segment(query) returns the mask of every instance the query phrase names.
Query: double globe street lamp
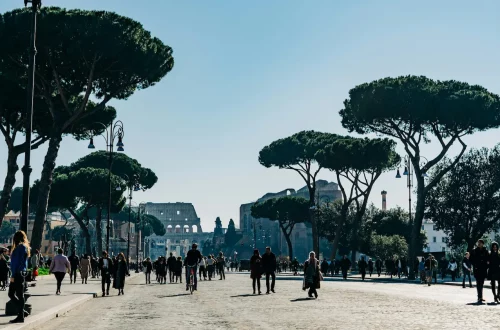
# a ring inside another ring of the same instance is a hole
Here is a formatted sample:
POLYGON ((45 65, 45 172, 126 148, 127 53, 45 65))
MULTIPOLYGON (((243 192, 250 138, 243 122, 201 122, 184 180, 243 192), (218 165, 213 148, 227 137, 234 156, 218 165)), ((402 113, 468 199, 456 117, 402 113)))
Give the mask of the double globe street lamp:
MULTIPOLYGON (((111 178, 113 159, 113 148, 116 140, 117 141, 116 145, 118 153, 124 151, 123 137, 124 139, 124 127, 123 122, 119 120, 120 121, 112 122, 108 128, 102 123, 98 122, 95 124, 102 125, 106 132, 106 135, 100 134, 105 139, 106 145, 106 150, 108 153, 108 180, 109 184, 108 199, 108 205, 106 233, 106 251, 110 252, 109 251, 110 227, 110 219, 112 199, 112 187, 111 178)), ((91 149, 95 149, 94 141, 92 136, 89 143, 88 148, 91 149)))

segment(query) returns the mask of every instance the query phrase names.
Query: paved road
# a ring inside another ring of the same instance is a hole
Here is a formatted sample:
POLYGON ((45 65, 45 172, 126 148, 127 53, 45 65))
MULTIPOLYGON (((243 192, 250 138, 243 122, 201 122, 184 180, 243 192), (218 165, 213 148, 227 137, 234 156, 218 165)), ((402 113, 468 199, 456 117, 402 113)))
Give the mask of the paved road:
MULTIPOLYGON (((500 305, 474 305, 476 289, 463 289, 459 287, 440 285, 428 287, 414 284, 363 282, 323 282, 319 299, 311 301, 301 289, 301 281, 287 280, 277 281, 276 294, 257 296, 252 295, 251 282, 247 274, 228 274, 226 281, 200 282, 198 292, 191 296, 184 291, 184 286, 179 284, 155 285, 144 285, 142 276, 129 280, 125 289, 125 296, 113 296, 93 299, 68 313, 41 326, 40 330, 60 328, 89 329, 158 329, 166 327, 180 329, 291 329, 386 329, 393 328, 430 329, 500 329, 499 317, 500 305)), ((491 301, 491 291, 485 290, 485 297, 491 301)))

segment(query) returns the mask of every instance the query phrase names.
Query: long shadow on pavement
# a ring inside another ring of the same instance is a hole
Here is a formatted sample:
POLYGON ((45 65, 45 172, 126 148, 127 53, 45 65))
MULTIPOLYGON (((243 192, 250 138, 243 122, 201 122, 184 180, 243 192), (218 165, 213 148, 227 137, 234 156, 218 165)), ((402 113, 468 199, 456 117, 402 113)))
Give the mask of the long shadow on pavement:
POLYGON ((289 301, 291 302, 306 301, 313 301, 317 299, 313 298, 310 298, 307 297, 303 298, 299 298, 291 300, 289 301))
MULTIPOLYGON (((242 295, 238 295, 230 296, 230 298, 245 297, 251 297, 258 296, 260 295, 254 294, 240 294, 242 295)), ((262 293, 260 296, 263 296, 262 293)))
POLYGON ((155 296, 158 298, 170 298, 174 297, 187 296, 192 294, 189 293, 182 293, 182 294, 166 295, 161 295, 155 296))

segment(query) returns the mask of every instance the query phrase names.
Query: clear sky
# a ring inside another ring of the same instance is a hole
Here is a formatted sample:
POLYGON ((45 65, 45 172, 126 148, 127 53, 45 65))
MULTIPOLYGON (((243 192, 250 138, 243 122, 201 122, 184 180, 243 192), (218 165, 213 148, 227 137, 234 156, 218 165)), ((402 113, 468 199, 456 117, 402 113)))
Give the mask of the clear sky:
MULTIPOLYGON (((150 89, 138 92, 126 101, 112 101, 125 125, 126 153, 157 173, 160 181, 152 190, 134 195, 134 201, 173 202, 190 202, 194 204, 205 230, 212 230, 216 216, 220 216, 225 226, 231 217, 238 224, 240 204, 256 200, 266 193, 304 186, 296 172, 264 168, 258 162, 258 153, 261 148, 275 140, 305 129, 347 134, 340 124, 339 112, 350 88, 358 84, 384 77, 412 74, 428 76, 437 79, 454 79, 482 85, 494 93, 500 93, 500 0, 479 0, 403 1, 399 0, 363 1, 295 1, 289 0, 259 1, 77 0, 43 0, 44 5, 113 11, 137 20, 174 50, 175 66, 163 81, 150 89)), ((370 198, 379 207, 381 203, 380 190, 388 190, 388 207, 401 206, 407 208, 408 196, 404 180, 396 180, 393 172, 381 176, 370 198)), ((88 153, 87 142, 77 142, 68 137, 63 142, 57 164, 67 164, 88 153)), ((465 141, 470 147, 493 146, 500 141, 500 130, 470 136, 465 141)), ((38 178, 46 149, 42 147, 33 154, 33 179, 38 178)), ((23 0, 0 0, 0 13, 23 5, 23 0)), ((437 146, 430 144, 423 154, 429 158, 437 154, 437 146)), ((331 181, 335 176, 324 170, 319 177, 331 181)), ((0 155, 6 159, 5 145, 0 143, 0 155)), ((0 173, 5 173, 5 161, 0 162, 0 173)), ((96 140, 96 147, 105 148, 102 140, 96 140)), ((21 176, 19 172, 17 185, 21 185, 21 176)))

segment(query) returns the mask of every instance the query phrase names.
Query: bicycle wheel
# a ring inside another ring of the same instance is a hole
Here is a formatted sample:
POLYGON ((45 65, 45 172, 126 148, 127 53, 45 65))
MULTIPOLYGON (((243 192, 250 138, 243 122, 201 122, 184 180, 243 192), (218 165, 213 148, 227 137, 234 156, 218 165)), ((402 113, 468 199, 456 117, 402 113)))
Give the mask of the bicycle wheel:
POLYGON ((190 293, 193 294, 194 288, 194 278, 192 274, 190 277, 190 293))

